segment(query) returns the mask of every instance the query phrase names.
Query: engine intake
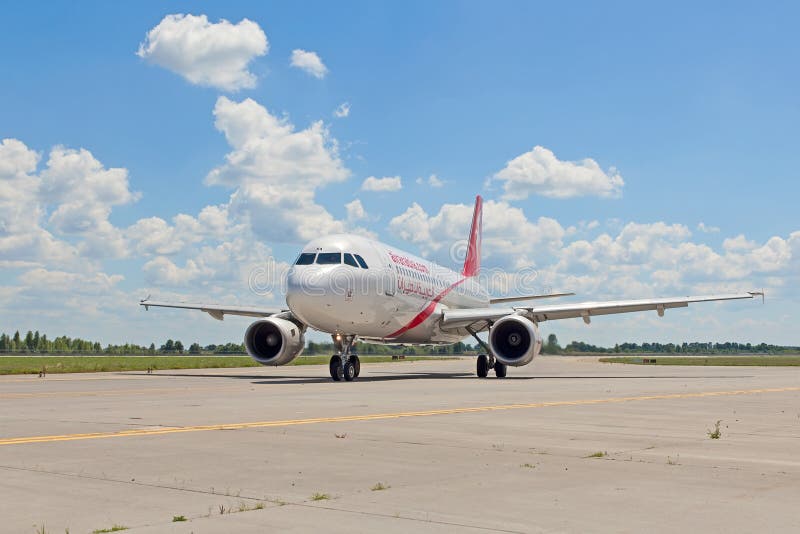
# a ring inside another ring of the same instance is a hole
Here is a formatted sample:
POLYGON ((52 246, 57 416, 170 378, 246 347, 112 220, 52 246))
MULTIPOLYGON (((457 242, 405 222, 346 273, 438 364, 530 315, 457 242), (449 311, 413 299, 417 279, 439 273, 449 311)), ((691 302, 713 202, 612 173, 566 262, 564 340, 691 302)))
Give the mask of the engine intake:
POLYGON ((298 325, 285 319, 271 317, 256 321, 249 326, 245 334, 245 344, 248 354, 261 365, 278 366, 288 364, 300 355, 304 347, 304 333, 298 325))
POLYGON ((522 366, 529 363, 539 354, 542 344, 542 340, 537 327, 534 323, 527 319, 518 315, 508 315, 494 323, 489 332, 489 347, 497 360, 509 366, 522 366))

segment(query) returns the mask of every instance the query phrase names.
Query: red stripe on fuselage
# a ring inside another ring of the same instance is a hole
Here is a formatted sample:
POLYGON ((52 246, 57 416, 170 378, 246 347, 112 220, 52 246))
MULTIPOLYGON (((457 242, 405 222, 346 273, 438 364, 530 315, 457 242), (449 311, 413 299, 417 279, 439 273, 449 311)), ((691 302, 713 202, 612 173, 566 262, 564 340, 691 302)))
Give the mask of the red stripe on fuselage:
POLYGON ((467 278, 462 278, 444 290, 439 294, 419 313, 406 325, 390 335, 386 336, 388 338, 394 338, 399 336, 411 329, 423 323, 434 311, 437 303, 453 289, 460 284, 464 282, 467 278))

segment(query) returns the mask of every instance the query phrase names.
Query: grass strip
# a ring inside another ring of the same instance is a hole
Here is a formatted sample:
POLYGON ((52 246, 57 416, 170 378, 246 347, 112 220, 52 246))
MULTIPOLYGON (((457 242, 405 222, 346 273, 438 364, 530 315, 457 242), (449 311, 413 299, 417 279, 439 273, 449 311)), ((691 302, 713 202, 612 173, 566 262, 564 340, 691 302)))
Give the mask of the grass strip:
MULTIPOLYGON (((0 357, 0 375, 21 374, 38 374, 43 370, 48 374, 134 371, 187 369, 255 367, 262 366, 247 356, 101 356, 15 357, 0 357)), ((300 356, 289 365, 319 365, 328 363, 331 356, 300 356)), ((393 361, 391 356, 359 356, 362 363, 393 361)), ((408 361, 434 359, 433 357, 416 356, 397 361, 408 361)))
POLYGON ((793 356, 751 356, 729 357, 720 356, 710 357, 678 357, 672 356, 624 357, 614 357, 600 358, 599 362, 610 363, 618 363, 638 365, 667 365, 690 366, 800 366, 800 355, 793 356))

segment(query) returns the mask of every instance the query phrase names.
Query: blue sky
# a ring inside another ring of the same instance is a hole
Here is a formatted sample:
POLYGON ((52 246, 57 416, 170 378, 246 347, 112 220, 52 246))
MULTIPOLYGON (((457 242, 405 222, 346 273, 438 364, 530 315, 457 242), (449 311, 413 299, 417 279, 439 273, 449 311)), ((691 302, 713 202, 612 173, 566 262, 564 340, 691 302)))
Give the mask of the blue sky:
MULTIPOLYGON (((35 168, 14 166, 17 180, 28 180, 38 192, 5 201, 31 204, 31 224, 6 224, 6 247, 0 246, 0 314, 5 329, 38 329, 52 334, 69 333, 113 342, 158 340, 168 336, 207 342, 239 338, 246 322, 216 323, 204 316, 167 312, 157 318, 128 304, 147 293, 190 299, 253 301, 245 274, 267 257, 290 262, 307 233, 290 231, 291 211, 326 214, 317 227, 361 232, 443 261, 452 240, 468 230, 458 226, 478 192, 495 203, 495 234, 487 227, 486 266, 510 270, 534 264, 546 286, 578 292, 590 299, 769 288, 768 306, 734 304, 680 312, 657 323, 649 317, 606 320, 598 328, 569 323, 546 326, 565 338, 598 342, 701 339, 795 343, 793 312, 800 255, 796 168, 800 107, 795 30, 798 8, 791 3, 754 6, 741 4, 647 6, 633 3, 551 5, 528 2, 268 3, 35 3, 6 7, 1 23, 0 139, 14 139, 40 158, 35 168), (205 15, 213 32, 222 18, 237 26, 244 18, 258 26, 241 45, 258 47, 258 29, 268 42, 268 53, 243 52, 250 87, 233 88, 189 79, 186 69, 215 69, 242 51, 217 50, 218 57, 176 57, 167 39, 149 54, 137 55, 140 45, 171 14, 205 15), (299 175, 250 174, 241 164, 224 168, 224 185, 209 184, 205 178, 238 151, 271 167, 270 155, 231 142, 246 118, 260 115, 290 122, 295 131, 324 141, 322 151, 298 156, 299 175), (84 150, 105 169, 126 169, 125 179, 114 174, 115 197, 100 194, 67 209, 96 179, 77 184, 68 170, 45 171, 53 149, 84 150), (49 247, 30 255, 11 245, 15 236, 42 236, 44 232, 75 256, 72 265, 49 247), (508 162, 534 150, 542 146, 557 167, 501 175, 508 162), (588 158, 595 164, 594 185, 617 175, 625 183, 610 194, 580 181, 578 189, 564 189, 588 158), (226 213, 218 231, 198 238, 194 230, 205 206, 215 206, 226 213), (293 50, 314 52, 327 69, 323 75, 289 64, 293 50), (401 177, 399 191, 364 191, 362 185, 367 177, 401 177), (160 218, 166 241, 183 244, 168 247, 146 242, 157 233, 152 218, 160 218), (358 199, 366 215, 348 216, 346 205, 358 199), (347 102, 350 115, 336 118, 333 111, 347 102), (195 218, 182 226, 173 218, 180 213, 195 218), (91 220, 75 223, 79 211, 92 212, 91 220), (309 161, 315 156, 329 157, 325 167, 309 161), (298 186, 308 192, 302 199, 291 196, 298 186), (214 126, 228 108, 227 126, 214 126), (250 267, 233 273, 234 261, 250 267)), ((7 176, 10 191, 24 190, 7 176)))

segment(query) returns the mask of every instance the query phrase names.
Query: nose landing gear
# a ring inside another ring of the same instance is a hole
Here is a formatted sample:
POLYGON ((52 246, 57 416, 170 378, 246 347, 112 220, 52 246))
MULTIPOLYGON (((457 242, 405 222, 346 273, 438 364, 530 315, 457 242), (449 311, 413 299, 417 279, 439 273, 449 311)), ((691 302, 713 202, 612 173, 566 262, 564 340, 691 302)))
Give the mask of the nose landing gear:
POLYGON ((335 381, 352 381, 360 375, 360 361, 357 355, 352 352, 356 338, 356 336, 352 335, 340 336, 342 335, 333 335, 333 341, 338 353, 333 355, 329 363, 329 369, 331 377, 335 381))

